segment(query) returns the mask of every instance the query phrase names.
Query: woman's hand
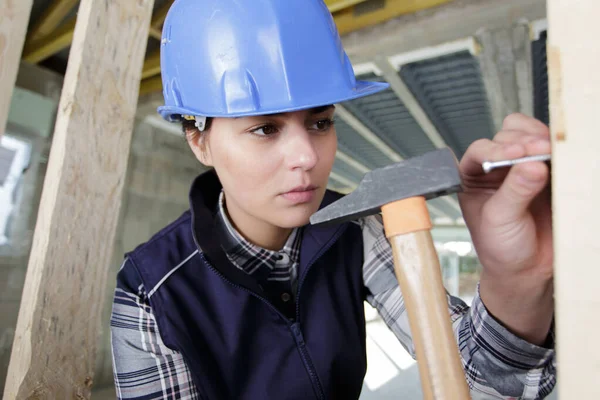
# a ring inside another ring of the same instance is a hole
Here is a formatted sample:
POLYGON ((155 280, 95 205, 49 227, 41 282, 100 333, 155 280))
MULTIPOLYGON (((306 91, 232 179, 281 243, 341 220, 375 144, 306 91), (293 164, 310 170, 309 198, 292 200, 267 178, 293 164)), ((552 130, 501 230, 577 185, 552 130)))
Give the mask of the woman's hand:
POLYGON ((459 195, 462 211, 481 262, 484 268, 480 285, 481 298, 489 311, 515 333, 533 342, 541 343, 545 340, 552 318, 552 286, 553 264, 552 223, 549 182, 549 167, 543 162, 530 162, 495 170, 488 174, 484 173, 481 166, 484 161, 495 161, 551 153, 551 146, 548 126, 535 119, 519 114, 512 114, 505 119, 501 130, 491 141, 486 139, 474 142, 468 149, 460 163, 464 192, 459 195), (542 313, 541 318, 531 318, 536 313, 542 313))

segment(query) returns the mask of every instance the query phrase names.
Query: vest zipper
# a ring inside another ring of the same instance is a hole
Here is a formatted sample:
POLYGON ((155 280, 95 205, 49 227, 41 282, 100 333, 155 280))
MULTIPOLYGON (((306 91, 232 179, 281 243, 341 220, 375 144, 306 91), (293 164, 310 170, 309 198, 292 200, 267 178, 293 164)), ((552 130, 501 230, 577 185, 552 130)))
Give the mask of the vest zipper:
MULTIPOLYGON (((315 372, 315 369, 306 350, 304 340, 297 322, 291 323, 289 319, 284 315, 266 299, 260 296, 254 292, 240 285, 236 284, 227 278, 212 265, 205 257, 203 253, 200 253, 201 260, 218 276, 230 285, 236 288, 246 292, 263 302, 274 311, 287 323, 288 327, 292 332, 297 348, 299 351, 304 365, 308 373, 316 395, 319 400, 324 400, 325 396, 319 379, 315 372)), ((300 284, 298 288, 298 294, 300 289, 300 284)), ((314 264, 314 259, 312 261, 314 264)))
POLYGON ((317 396, 320 400, 325 400, 325 395, 321 383, 311 359, 306 349, 304 339, 300 329, 300 325, 298 321, 299 317, 299 302, 302 285, 306 278, 311 267, 325 252, 329 250, 345 230, 342 226, 329 241, 311 260, 307 265, 303 275, 300 278, 296 295, 296 321, 293 323, 265 298, 250 290, 240 285, 236 284, 227 278, 210 263, 202 252, 200 252, 201 260, 218 276, 230 285, 236 288, 244 291, 263 302, 285 321, 289 328, 292 332, 303 361, 313 384, 316 388, 317 396))
POLYGON ((296 340, 302 340, 299 347, 303 360, 308 368, 309 373, 314 384, 317 387, 319 399, 325 399, 323 388, 319 378, 315 371, 315 368, 304 344, 304 339, 301 333, 299 320, 300 314, 300 295, 302 286, 312 266, 325 252, 329 250, 341 235, 345 229, 339 228, 327 244, 307 263, 306 268, 299 282, 296 297, 296 321, 291 328, 297 338, 296 340))
POLYGON ((302 284, 306 278, 311 267, 325 252, 329 250, 341 235, 345 229, 339 228, 330 240, 311 260, 307 265, 304 274, 300 278, 297 291, 296 298, 296 321, 298 321, 300 314, 300 302, 299 302, 302 284))

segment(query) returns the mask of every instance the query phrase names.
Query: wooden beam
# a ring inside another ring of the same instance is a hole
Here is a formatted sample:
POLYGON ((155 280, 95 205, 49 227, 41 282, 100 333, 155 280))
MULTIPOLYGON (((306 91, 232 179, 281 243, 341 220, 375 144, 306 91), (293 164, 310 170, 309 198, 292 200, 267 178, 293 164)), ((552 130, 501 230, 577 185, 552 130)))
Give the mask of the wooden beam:
POLYGON ((141 82, 140 88, 139 95, 142 96, 156 92, 162 91, 162 80, 161 76, 156 76, 151 78, 145 79, 141 82))
POLYGON ((153 27, 150 27, 149 32, 149 36, 155 39, 160 40, 161 40, 162 36, 162 32, 161 29, 153 27))
POLYGON ((153 53, 145 59, 142 75, 142 79, 150 78, 154 76, 159 75, 161 71, 160 56, 160 48, 153 53))
POLYGON ((147 36, 153 4, 153 0, 124 1, 120 0, 82 0, 59 110, 31 252, 4 394, 5 399, 47 398, 60 399, 89 399, 94 375, 96 346, 109 263, 111 259, 129 151, 142 67, 147 41, 138 39, 147 36))
POLYGON ((64 19, 80 0, 54 0, 51 5, 47 7, 43 14, 30 31, 29 34, 28 39, 32 40, 36 40, 49 35, 57 28, 64 19))
POLYGON ((5 130, 13 92, 18 72, 29 20, 33 2, 33 0, 21 0, 17 1, 7 0, 0 0, 0 139, 5 130))
POLYGON ((344 34, 381 23, 404 14, 408 14, 447 3, 453 0, 385 0, 383 7, 381 7, 369 12, 359 13, 355 12, 356 6, 350 8, 346 8, 335 14, 335 21, 339 31, 340 35, 344 34))
POLYGON ((151 21, 150 32, 150 36, 158 40, 161 40, 162 32, 161 28, 167 15, 167 14, 173 3, 173 0, 169 0, 158 9, 157 9, 153 16, 151 21))
POLYGON ((597 20, 600 13, 600 3, 596 0, 578 0, 575 7, 572 0, 549 0, 547 4, 548 10, 548 63, 550 94, 550 122, 553 147, 552 176, 555 289, 558 378, 558 394, 560 399, 600 399, 600 386, 592 383, 600 376, 600 349, 596 344, 594 332, 600 327, 600 314, 598 310, 600 295, 597 284, 600 280, 600 270, 596 266, 600 251, 596 236, 600 220, 598 205, 600 197, 600 187, 597 183, 600 170, 598 159, 600 152, 600 139, 597 126, 597 115, 600 108, 600 50, 596 41, 600 34, 600 25, 597 20))
POLYGON ((70 46, 73 39, 73 36, 76 23, 76 17, 73 17, 55 31, 40 39, 34 40, 28 40, 25 46, 23 58, 25 61, 36 64, 70 46))
POLYGON ((331 13, 334 13, 353 6, 364 2, 368 0, 325 0, 325 2, 327 6, 331 13))

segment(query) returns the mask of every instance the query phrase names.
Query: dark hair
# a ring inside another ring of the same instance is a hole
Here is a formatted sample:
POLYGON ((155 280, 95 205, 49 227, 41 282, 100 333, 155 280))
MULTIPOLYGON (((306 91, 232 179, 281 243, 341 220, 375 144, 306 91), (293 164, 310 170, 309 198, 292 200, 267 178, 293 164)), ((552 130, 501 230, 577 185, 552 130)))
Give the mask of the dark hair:
POLYGON ((207 118, 206 122, 206 126, 204 131, 199 131, 195 124, 195 120, 190 120, 182 119, 182 129, 185 136, 187 140, 194 140, 197 136, 208 132, 211 128, 212 118, 207 118))

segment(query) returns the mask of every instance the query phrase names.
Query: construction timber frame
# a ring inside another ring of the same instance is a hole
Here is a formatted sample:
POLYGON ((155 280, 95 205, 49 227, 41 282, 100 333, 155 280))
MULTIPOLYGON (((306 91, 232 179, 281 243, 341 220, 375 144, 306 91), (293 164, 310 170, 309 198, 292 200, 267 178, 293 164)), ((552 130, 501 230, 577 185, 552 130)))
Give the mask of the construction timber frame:
POLYGON ((548 0, 548 63, 550 98, 550 122, 553 145, 553 162, 552 173, 554 230, 555 301, 557 335, 559 399, 600 399, 600 386, 594 382, 600 375, 600 351, 596 345, 595 333, 600 326, 600 292, 597 285, 600 280, 600 270, 597 266, 600 258, 600 246, 595 234, 600 222, 598 207, 600 196, 600 137, 597 126, 597 114, 600 109, 600 51, 596 40, 600 35, 600 27, 596 18, 600 13, 600 3, 596 0, 548 0))
MULTIPOLYGON (((145 59, 146 42, 139 37, 160 39, 162 25, 171 1, 154 10, 154 0, 56 0, 27 34, 33 0, 0 0, 0 138, 4 130, 9 104, 21 58, 35 64, 71 45, 71 50, 27 274, 4 395, 4 399, 49 398, 91 398, 97 333, 100 328, 100 311, 115 234, 138 95, 160 90, 159 67, 154 54, 145 59), (77 19, 67 16, 77 5, 79 9, 77 19)), ((600 398, 600 387, 592 382, 600 373, 600 352, 597 348, 594 333, 600 325, 600 293, 595 286, 600 279, 600 272, 594 265, 600 257, 600 247, 594 234, 600 220, 597 210, 600 143, 595 117, 600 107, 600 51, 596 43, 600 28, 596 21, 600 6, 598 0, 547 0, 549 32, 548 54, 553 150, 553 183, 557 344, 559 368, 559 394, 561 398, 591 399, 600 398)), ((398 15, 445 3, 451 0, 386 0, 384 11, 360 17, 352 11, 366 0, 326 0, 342 33, 381 22, 398 15)))
MULTIPOLYGON (((93 380, 97 337, 108 269, 112 253, 138 97, 140 79, 147 42, 138 40, 148 34, 154 0, 82 0, 75 26, 69 63, 66 74, 25 282, 4 394, 5 399, 49 398, 56 399, 81 399, 90 397, 93 380)), ((10 7, 31 7, 32 2, 1 0, 0 12, 15 16, 14 26, 27 26, 29 10, 22 9, 14 15, 10 7)), ((19 61, 15 48, 10 50, 11 57, 3 57, 0 63, 3 70, 16 71, 19 61)), ((7 34, 22 33, 20 38, 11 38, 3 42, 24 41, 24 29, 18 29, 7 34)), ((1 95, 5 104, 8 90, 4 90, 1 95)), ((49 27, 41 25, 40 33, 49 27)), ((3 35, 7 35, 3 21, 3 35)))

